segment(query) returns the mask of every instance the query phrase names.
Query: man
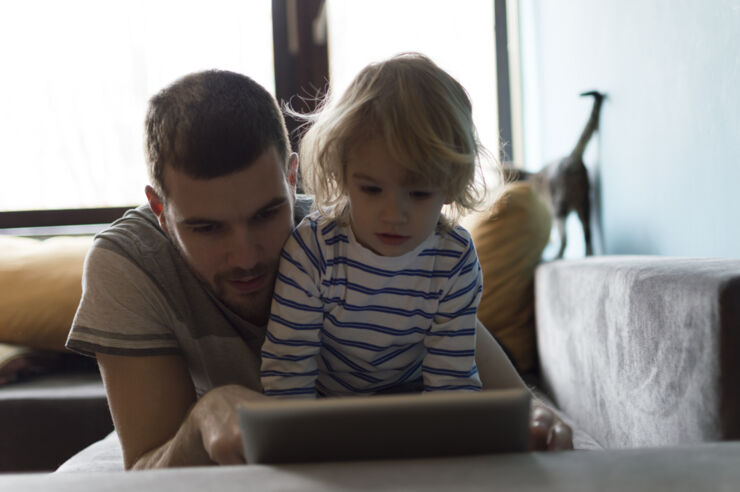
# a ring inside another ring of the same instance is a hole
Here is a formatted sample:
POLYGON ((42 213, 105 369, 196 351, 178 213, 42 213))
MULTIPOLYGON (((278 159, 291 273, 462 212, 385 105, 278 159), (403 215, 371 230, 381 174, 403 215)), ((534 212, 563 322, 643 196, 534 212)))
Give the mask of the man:
MULTIPOLYGON (((230 72, 210 71, 187 75, 151 99, 146 122, 146 146, 151 185, 145 189, 149 204, 132 211, 99 235, 86 260, 81 301, 66 345, 71 349, 97 357, 127 469, 244 463, 235 407, 260 397, 259 359, 281 247, 298 218, 307 212, 306 199, 296 199, 297 156, 289 152, 287 133, 279 107, 273 97, 248 77, 230 72)), ((484 388, 521 387, 522 383, 497 344, 485 330, 478 329, 478 364, 484 388)), ((570 429, 556 419, 548 409, 538 406, 533 414, 533 448, 562 448, 571 446, 570 429)))

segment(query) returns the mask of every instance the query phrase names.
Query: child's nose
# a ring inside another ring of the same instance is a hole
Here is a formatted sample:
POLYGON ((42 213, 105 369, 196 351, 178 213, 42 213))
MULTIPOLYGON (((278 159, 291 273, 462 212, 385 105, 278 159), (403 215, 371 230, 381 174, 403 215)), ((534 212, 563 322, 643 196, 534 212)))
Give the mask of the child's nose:
POLYGON ((387 222, 392 223, 404 223, 408 218, 407 201, 404 197, 395 196, 393 197, 389 197, 384 202, 382 219, 387 222))

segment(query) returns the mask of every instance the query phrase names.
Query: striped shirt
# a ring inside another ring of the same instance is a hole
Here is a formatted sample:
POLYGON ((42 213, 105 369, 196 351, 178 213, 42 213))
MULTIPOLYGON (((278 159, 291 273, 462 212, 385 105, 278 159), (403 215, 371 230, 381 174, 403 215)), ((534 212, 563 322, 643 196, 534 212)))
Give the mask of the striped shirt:
POLYGON ((471 237, 465 229, 459 226, 450 231, 433 233, 413 251, 397 257, 379 256, 356 242, 350 227, 314 214, 304 219, 294 231, 284 247, 265 342, 262 348, 261 380, 266 395, 313 397, 318 392, 325 395, 368 394, 393 388, 423 378, 424 390, 480 390, 480 381, 475 363, 475 339, 476 313, 482 290, 482 273, 471 237))

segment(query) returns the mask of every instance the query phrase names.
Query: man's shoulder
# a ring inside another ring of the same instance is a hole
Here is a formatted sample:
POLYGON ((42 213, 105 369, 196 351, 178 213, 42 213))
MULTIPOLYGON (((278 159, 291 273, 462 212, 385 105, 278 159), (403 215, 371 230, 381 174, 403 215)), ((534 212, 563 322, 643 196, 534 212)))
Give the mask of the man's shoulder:
POLYGON ((115 221, 108 227, 95 236, 95 247, 100 247, 128 255, 136 252, 140 254, 148 251, 171 247, 169 239, 159 226, 156 217, 147 204, 128 210, 123 216, 115 221))
POLYGON ((148 205, 144 204, 126 211, 122 216, 101 232, 97 236, 103 236, 112 231, 128 230, 130 229, 139 230, 156 230, 161 232, 156 216, 148 205))
MULTIPOLYGON (((128 210, 122 217, 114 222, 106 229, 97 234, 89 255, 91 256, 103 250, 120 258, 121 263, 144 272, 149 276, 167 284, 177 283, 182 276, 187 274, 187 267, 177 249, 169 238, 160 227, 156 217, 147 205, 128 210)), ((87 272, 92 275, 97 275, 104 265, 99 262, 90 267, 96 271, 87 272)), ((112 258, 109 254, 106 258, 112 258)))

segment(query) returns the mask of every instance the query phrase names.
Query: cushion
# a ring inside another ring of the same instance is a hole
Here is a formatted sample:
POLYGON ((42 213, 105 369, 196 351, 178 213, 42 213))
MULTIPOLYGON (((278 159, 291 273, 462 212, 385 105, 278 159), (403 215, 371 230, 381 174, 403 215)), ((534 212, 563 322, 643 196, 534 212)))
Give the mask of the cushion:
POLYGON ((536 370, 536 338, 534 318, 534 272, 550 236, 551 217, 547 207, 527 183, 518 182, 506 184, 489 213, 479 215, 466 222, 474 241, 482 268, 484 280, 483 293, 478 312, 479 319, 502 345, 520 372, 536 370))
POLYGON ((17 381, 27 376, 41 372, 46 361, 44 356, 45 352, 37 351, 26 347, 3 344, 0 344, 0 386, 17 381))
POLYGON ((92 243, 92 237, 56 237, 44 240, 0 235, 0 290, 3 294, 0 298, 0 343, 11 344, 40 349, 62 351, 81 295, 81 275, 85 256, 92 243))
POLYGON ((92 359, 76 354, 34 349, 22 346, 0 343, 0 387, 8 384, 30 379, 41 374, 83 372, 97 371, 96 362, 92 359))

